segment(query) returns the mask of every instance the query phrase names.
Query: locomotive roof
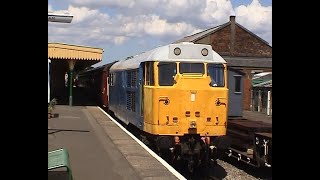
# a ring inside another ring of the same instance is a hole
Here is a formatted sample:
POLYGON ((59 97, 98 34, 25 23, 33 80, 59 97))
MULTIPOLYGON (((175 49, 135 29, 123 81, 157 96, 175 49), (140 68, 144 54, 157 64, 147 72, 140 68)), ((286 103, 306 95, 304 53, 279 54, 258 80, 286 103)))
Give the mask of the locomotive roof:
POLYGON ((227 63, 219 54, 212 50, 212 47, 209 45, 199 44, 187 43, 183 43, 171 44, 159 47, 132 57, 125 60, 120 61, 116 63, 111 67, 110 71, 114 71, 130 69, 135 69, 139 67, 140 63, 148 61, 177 62, 199 62, 222 63, 227 63), (178 46, 181 50, 181 54, 177 57, 174 53, 174 49, 178 46), (209 50, 207 56, 202 56, 201 51, 204 47, 209 50))

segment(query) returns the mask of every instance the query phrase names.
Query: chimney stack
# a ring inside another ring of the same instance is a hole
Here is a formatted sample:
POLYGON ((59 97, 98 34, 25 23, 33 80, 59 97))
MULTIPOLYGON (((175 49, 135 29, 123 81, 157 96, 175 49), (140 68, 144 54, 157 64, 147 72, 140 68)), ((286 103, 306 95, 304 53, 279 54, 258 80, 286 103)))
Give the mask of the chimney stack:
POLYGON ((235 24, 235 16, 230 16, 230 20, 231 24, 235 24))
POLYGON ((230 28, 231 26, 231 31, 230 46, 230 52, 232 56, 234 54, 235 38, 235 32, 236 34, 235 29, 235 16, 230 16, 230 21, 229 21, 231 25, 230 28))

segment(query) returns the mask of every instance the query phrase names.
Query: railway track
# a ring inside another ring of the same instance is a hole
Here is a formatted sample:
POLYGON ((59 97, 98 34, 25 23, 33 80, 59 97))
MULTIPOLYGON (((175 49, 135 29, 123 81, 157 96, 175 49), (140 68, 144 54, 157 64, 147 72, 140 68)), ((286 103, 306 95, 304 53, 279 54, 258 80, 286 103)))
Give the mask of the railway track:
POLYGON ((267 180, 272 179, 272 169, 270 168, 256 168, 231 159, 231 161, 225 160, 217 160, 217 164, 214 166, 209 168, 205 171, 197 171, 192 175, 189 174, 183 170, 180 170, 176 169, 179 173, 183 175, 186 179, 191 180, 253 180, 262 179, 267 180))

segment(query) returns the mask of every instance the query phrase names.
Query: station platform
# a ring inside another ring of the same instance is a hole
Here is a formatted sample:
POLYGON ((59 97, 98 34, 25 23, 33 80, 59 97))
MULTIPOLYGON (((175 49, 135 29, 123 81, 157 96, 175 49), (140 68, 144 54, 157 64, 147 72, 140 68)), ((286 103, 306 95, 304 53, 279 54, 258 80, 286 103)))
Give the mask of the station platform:
MULTIPOLYGON (((137 180, 160 179, 167 180, 186 179, 170 166, 155 157, 145 149, 113 121, 98 107, 94 106, 79 106, 57 105, 52 113, 57 116, 48 120, 48 151, 52 151, 57 149, 64 148, 68 150, 69 156, 69 160, 74 180, 86 180, 90 179, 99 180, 111 179, 124 180, 137 180)), ((54 180, 54 173, 50 178, 50 172, 48 172, 48 179, 54 180)))
POLYGON ((272 124, 272 116, 269 116, 263 113, 252 111, 243 111, 243 118, 250 120, 256 121, 260 121, 270 124, 272 124))

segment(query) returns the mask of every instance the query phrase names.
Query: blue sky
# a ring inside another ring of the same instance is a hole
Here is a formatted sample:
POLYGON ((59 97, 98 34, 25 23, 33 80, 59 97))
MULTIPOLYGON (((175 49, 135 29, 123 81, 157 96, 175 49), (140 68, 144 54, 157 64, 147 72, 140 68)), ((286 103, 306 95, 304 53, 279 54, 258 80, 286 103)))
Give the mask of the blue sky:
POLYGON ((61 12, 68 12, 74 15, 72 22, 67 24, 48 22, 48 42, 55 42, 104 48, 103 61, 95 66, 97 66, 143 52, 159 46, 168 44, 185 36, 228 22, 230 15, 235 15, 237 22, 268 42, 272 45, 272 0, 120 0, 48 0, 48 11, 61 12))

